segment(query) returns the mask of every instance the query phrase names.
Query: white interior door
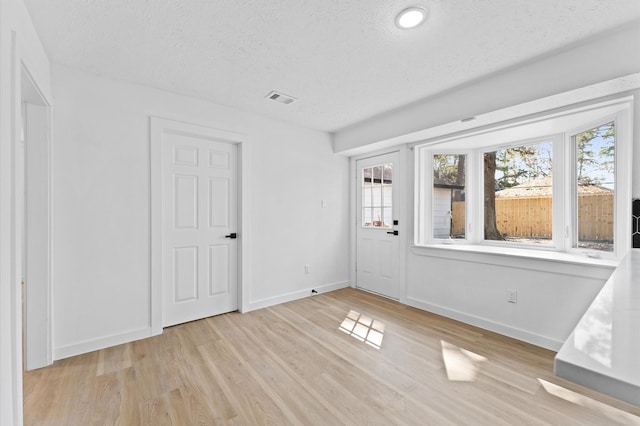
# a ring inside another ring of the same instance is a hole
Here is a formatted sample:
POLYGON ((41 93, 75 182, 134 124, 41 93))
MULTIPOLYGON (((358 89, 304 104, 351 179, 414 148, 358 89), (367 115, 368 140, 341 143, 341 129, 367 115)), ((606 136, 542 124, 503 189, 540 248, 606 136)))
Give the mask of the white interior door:
POLYGON ((237 145, 191 133, 166 132, 162 138, 163 220, 163 297, 162 322, 164 327, 236 310, 238 302, 237 275, 238 249, 236 237, 237 227, 237 145))
POLYGON ((359 160, 356 163, 357 182, 356 205, 357 218, 356 223, 356 283, 357 287, 395 299, 399 299, 399 255, 398 192, 394 176, 398 176, 399 153, 395 152, 359 160))

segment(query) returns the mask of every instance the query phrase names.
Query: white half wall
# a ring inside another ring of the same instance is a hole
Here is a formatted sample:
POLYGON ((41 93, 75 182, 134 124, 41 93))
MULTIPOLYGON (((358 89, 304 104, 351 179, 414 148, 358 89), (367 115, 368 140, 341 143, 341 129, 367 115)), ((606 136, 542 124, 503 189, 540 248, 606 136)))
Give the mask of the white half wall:
POLYGON ((554 350, 559 349, 611 274, 613 268, 570 264, 544 260, 520 259, 491 254, 471 253, 450 253, 447 249, 427 248, 410 249, 407 258, 407 288, 406 303, 413 306, 543 347, 554 350), (507 303, 507 290, 517 290, 517 303, 507 303))
POLYGON ((248 257, 250 276, 244 278, 247 310, 309 295, 312 288, 331 288, 348 285, 348 159, 333 154, 331 140, 328 134, 291 125, 211 103, 142 86, 100 77, 55 65, 52 70, 53 93, 55 98, 53 159, 54 219, 54 274, 53 279, 54 355, 57 359, 150 335, 150 203, 149 116, 156 116, 243 134, 248 151, 248 169, 243 185, 248 206, 248 257), (304 264, 311 265, 311 274, 304 274, 304 264))

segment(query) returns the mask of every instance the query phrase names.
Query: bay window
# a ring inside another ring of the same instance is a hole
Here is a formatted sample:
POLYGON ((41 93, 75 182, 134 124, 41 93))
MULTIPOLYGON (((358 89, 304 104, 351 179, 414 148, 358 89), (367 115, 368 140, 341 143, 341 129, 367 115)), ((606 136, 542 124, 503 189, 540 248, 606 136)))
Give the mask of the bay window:
POLYGON ((530 255, 533 250, 557 251, 596 258, 615 259, 627 252, 630 245, 629 217, 631 197, 631 97, 557 112, 452 138, 429 142, 416 147, 416 245, 454 244, 482 251, 487 247, 504 247, 530 255))

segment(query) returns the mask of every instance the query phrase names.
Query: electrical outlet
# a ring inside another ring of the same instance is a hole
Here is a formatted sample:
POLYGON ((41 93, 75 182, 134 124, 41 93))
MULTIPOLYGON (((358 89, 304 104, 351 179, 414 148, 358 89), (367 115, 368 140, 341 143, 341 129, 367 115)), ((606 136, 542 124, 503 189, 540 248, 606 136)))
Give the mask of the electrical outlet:
POLYGON ((304 273, 306 274, 310 274, 310 264, 305 264, 304 267, 304 273))
POLYGON ((513 289, 508 289, 507 292, 507 301, 510 303, 517 303, 517 290, 513 289))

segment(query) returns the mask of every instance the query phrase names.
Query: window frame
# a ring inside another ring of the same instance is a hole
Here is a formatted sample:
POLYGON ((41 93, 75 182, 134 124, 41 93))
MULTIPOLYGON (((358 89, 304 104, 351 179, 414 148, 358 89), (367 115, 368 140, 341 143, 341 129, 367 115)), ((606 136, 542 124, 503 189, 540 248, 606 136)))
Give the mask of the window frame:
MULTIPOLYGON (((468 240, 468 232, 469 198, 469 193, 468 189, 471 166, 471 150, 463 150, 447 149, 437 150, 430 151, 422 160, 422 167, 419 169, 425 173, 424 178, 425 186, 431 188, 429 196, 422 197, 422 202, 425 207, 423 211, 424 213, 423 218, 428 221, 428 230, 430 238, 423 241, 435 241, 447 244, 455 241, 462 244, 468 240), (437 238, 433 236, 433 218, 434 196, 433 187, 434 183, 433 172, 433 157, 436 155, 465 155, 465 224, 465 239, 437 238)), ((416 224, 418 230, 420 225, 416 224)))
POLYGON ((551 111, 532 120, 522 118, 504 126, 496 125, 477 132, 472 131, 432 141, 415 144, 415 208, 414 245, 418 247, 447 247, 484 252, 504 252, 508 250, 509 254, 536 257, 537 252, 543 257, 548 257, 550 252, 556 252, 560 257, 581 258, 580 262, 613 261, 620 260, 630 249, 630 222, 625 214, 631 207, 631 158, 633 129, 632 125, 633 95, 617 99, 570 108, 560 112, 551 111), (483 157, 483 153, 505 148, 530 145, 546 141, 552 142, 553 167, 552 214, 552 242, 548 245, 484 240, 483 157), (574 247, 574 243, 577 239, 577 204, 574 200, 577 195, 573 139, 578 133, 613 121, 616 125, 614 206, 614 252, 574 247), (465 211, 465 239, 445 239, 433 237, 433 156, 441 154, 466 154, 465 211), (492 144, 486 143, 472 147, 468 146, 476 134, 491 134, 505 128, 526 128, 529 123, 552 121, 558 117, 568 120, 572 125, 563 124, 561 129, 492 144), (461 142, 460 149, 455 148, 457 142, 461 142))
POLYGON ((620 259, 627 253, 631 246, 630 227, 624 224, 631 221, 623 218, 625 211, 631 212, 632 162, 632 146, 631 107, 614 114, 611 114, 565 131, 565 152, 571 164, 566 171, 570 175, 565 178, 568 187, 564 194, 565 200, 571 206, 566 209, 565 220, 565 237, 566 252, 573 254, 579 254, 594 258, 611 258, 620 259), (601 126, 614 121, 615 131, 614 182, 614 252, 608 252, 580 247, 577 247, 578 237, 578 209, 577 200, 578 194, 576 162, 574 161, 577 155, 576 147, 573 138, 582 132, 601 126))
MULTIPOLYGON (((547 245, 529 244, 525 243, 491 240, 484 239, 484 203, 480 203, 478 209, 477 216, 475 220, 479 225, 477 240, 479 244, 490 246, 521 248, 535 250, 557 250, 563 248, 563 242, 559 239, 562 232, 561 224, 562 220, 561 212, 556 207, 556 203, 562 193, 563 183, 563 179, 559 176, 561 171, 561 165, 564 160, 563 145, 563 134, 556 133, 551 135, 543 135, 526 139, 479 148, 478 160, 482 162, 484 153, 510 148, 528 146, 551 141, 552 147, 552 235, 551 243, 547 245)), ((478 190, 480 194, 484 197, 484 164, 481 162, 477 164, 478 174, 475 179, 480 182, 478 190)))

